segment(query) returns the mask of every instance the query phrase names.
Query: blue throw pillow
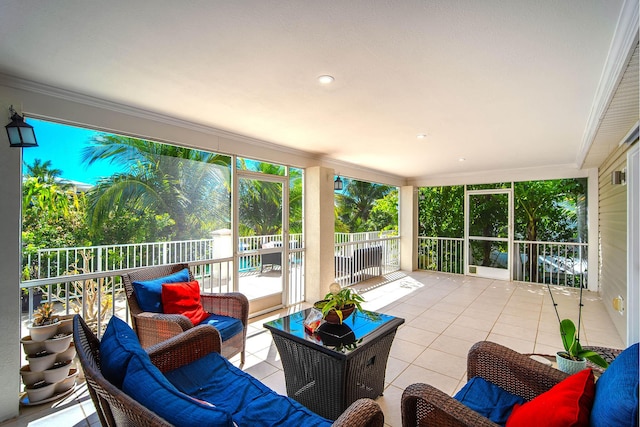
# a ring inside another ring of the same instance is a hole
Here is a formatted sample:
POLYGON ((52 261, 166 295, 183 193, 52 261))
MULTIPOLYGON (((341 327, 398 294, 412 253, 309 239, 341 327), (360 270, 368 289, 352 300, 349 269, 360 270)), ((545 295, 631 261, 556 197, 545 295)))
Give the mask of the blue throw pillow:
POLYGON ((525 403, 525 399, 507 392, 498 386, 480 377, 474 377, 453 397, 476 412, 496 423, 504 426, 512 411, 515 404, 521 404, 525 403))
POLYGON ((329 427, 332 422, 316 414, 292 399, 278 394, 250 375, 237 368, 217 353, 211 353, 178 369, 165 373, 166 378, 179 390, 193 397, 209 402, 222 410, 231 413, 234 421, 239 426, 265 427, 283 426, 329 427))
POLYGON ((184 268, 184 269, 170 275, 145 281, 134 281, 133 285, 135 292, 136 299, 141 309, 146 312, 163 313, 162 300, 162 283, 177 283, 190 281, 189 272, 188 268, 184 268))
POLYGON ((110 320, 100 343, 100 368, 102 373, 105 378, 117 387, 121 388, 129 361, 133 354, 139 353, 147 355, 142 348, 136 335, 132 328, 122 320, 114 316, 110 320))
POLYGON ((639 390, 639 345, 636 343, 623 351, 610 365, 596 382, 595 387, 595 398, 590 417, 590 426, 595 427, 636 426, 638 422, 639 390))
POLYGON ((175 426, 194 427, 210 426, 214 427, 233 426, 231 415, 218 407, 199 402, 176 389, 151 362, 147 355, 133 355, 130 361, 123 385, 123 391, 145 407, 175 426))
POLYGON ((214 326, 219 332, 221 336, 222 341, 225 341, 243 330, 242 322, 238 319, 232 317, 214 314, 210 314, 207 318, 200 323, 200 325, 204 325, 208 324, 214 326))

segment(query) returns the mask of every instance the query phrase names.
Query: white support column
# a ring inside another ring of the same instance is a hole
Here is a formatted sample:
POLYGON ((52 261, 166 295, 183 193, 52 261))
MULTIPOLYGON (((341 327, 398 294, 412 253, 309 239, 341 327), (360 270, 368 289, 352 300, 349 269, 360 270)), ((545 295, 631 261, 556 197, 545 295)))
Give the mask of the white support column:
MULTIPOLYGON (((0 182, 0 233, 0 313, 2 327, 0 329, 0 396, 0 422, 18 416, 19 406, 20 377, 19 373, 21 356, 20 339, 20 296, 19 292, 21 256, 21 166, 22 160, 21 149, 10 147, 5 130, 0 130, 0 168, 3 178, 0 182)), ((3 126, 9 122, 9 104, 19 107, 21 103, 6 98, 0 93, 0 116, 3 126)))
POLYGON ((320 300, 328 291, 329 286, 335 279, 334 269, 334 200, 333 179, 334 173, 333 169, 322 167, 308 167, 305 172, 304 222, 305 244, 305 300, 309 302, 320 300))
POLYGON ((588 181, 588 236, 588 290, 598 292, 599 288, 600 253, 599 252, 599 229, 598 225, 599 221, 599 185, 598 170, 594 168, 589 170, 588 181))
POLYGON ((399 190, 399 208, 400 216, 399 220, 400 242, 400 270, 413 271, 417 269, 418 225, 418 189, 413 186, 402 186, 399 190))

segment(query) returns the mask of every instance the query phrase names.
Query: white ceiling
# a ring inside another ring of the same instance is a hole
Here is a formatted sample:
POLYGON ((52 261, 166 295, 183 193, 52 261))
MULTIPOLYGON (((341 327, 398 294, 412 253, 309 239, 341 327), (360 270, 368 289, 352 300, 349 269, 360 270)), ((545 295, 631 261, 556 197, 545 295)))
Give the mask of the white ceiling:
POLYGON ((7 74, 305 151, 330 159, 354 164, 406 178, 559 165, 575 165, 624 0, 465 0, 267 1, 65 0, 47 1, 3 0, 0 4, 0 73, 7 74), (323 74, 335 76, 334 84, 322 87, 315 78, 323 74))

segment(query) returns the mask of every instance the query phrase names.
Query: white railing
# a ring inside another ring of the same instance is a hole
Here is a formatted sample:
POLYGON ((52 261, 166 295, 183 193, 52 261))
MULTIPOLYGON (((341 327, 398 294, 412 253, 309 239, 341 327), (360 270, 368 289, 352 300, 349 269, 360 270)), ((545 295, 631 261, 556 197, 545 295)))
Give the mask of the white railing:
MULTIPOLYGON (((554 284, 574 287, 587 286, 588 248, 588 243, 529 241, 514 241, 512 258, 514 262, 513 269, 513 280, 545 284, 554 284)), ((464 274, 464 261, 465 251, 463 238, 423 237, 418 237, 418 269, 464 274)), ((506 269, 507 257, 497 257, 502 258, 506 269)))
POLYGON ((335 244, 334 257, 334 263, 335 281, 345 286, 365 280, 374 276, 378 276, 399 270, 400 266, 400 237, 392 237, 379 238, 380 232, 359 233, 351 242, 342 232, 340 237, 336 236, 336 241, 344 240, 335 244), (372 239, 362 239, 365 234, 376 237, 372 239))
POLYGON ((562 242, 522 241, 514 241, 514 256, 515 264, 514 271, 514 280, 537 283, 552 284, 574 287, 587 287, 588 273, 588 243, 562 242))
POLYGON ((418 237, 418 269, 462 274, 464 269, 464 238, 428 237, 418 237))
POLYGON ((26 258, 30 278, 34 279, 56 277, 75 272, 82 272, 87 273, 103 271, 112 271, 130 268, 194 261, 213 258, 214 239, 160 242, 63 248, 55 248, 39 249, 34 257, 30 254, 26 258))

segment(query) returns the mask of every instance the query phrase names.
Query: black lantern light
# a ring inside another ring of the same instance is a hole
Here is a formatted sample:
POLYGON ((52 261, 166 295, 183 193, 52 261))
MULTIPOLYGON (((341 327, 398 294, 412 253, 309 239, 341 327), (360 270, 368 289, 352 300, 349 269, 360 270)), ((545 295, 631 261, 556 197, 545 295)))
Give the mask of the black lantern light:
POLYGON ((343 189, 343 182, 339 175, 337 177, 334 182, 334 191, 338 191, 343 189))
POLYGON ((11 122, 5 126, 11 147, 38 147, 33 127, 25 122, 23 117, 18 114, 14 109, 12 105, 9 110, 11 115, 11 122))

